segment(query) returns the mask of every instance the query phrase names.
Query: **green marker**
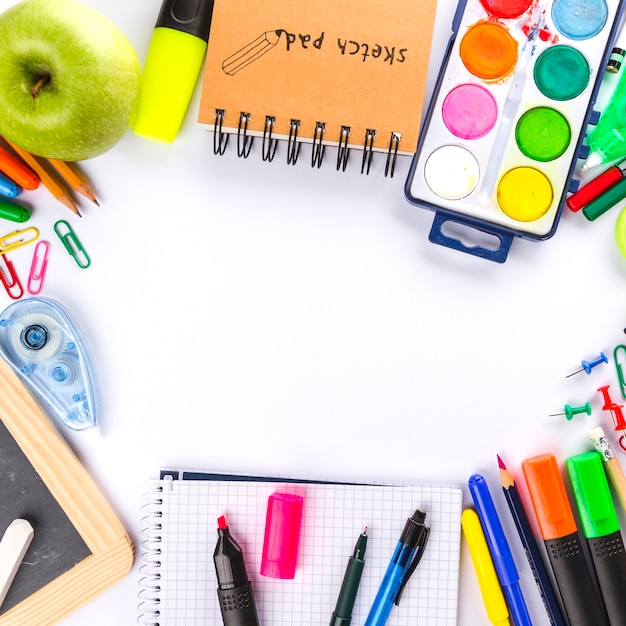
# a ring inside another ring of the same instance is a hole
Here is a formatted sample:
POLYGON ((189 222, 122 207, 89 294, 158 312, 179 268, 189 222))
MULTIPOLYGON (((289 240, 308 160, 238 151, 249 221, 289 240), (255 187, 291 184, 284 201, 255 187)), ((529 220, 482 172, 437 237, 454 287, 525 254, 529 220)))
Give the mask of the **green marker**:
POLYGON ((159 14, 148 50, 143 73, 139 103, 132 132, 149 139, 168 143, 174 140, 180 128, 197 82, 206 52, 213 9, 213 0, 164 0, 159 14))
POLYGON ((13 202, 4 199, 0 199, 0 218, 20 223, 26 222, 30 217, 30 213, 27 208, 13 202))
POLYGON ((623 623, 624 617, 623 602, 626 597, 626 554, 618 520, 607 479, 600 456, 596 451, 579 454, 565 461, 582 524, 583 532, 587 540, 595 570, 611 625, 623 623))

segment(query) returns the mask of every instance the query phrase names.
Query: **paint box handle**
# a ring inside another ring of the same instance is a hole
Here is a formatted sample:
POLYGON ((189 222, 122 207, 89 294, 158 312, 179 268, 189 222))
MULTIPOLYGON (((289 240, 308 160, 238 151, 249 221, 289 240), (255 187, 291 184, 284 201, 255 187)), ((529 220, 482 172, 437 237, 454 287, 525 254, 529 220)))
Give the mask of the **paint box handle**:
POLYGON ((489 229, 477 223, 451 217, 440 212, 436 212, 429 236, 429 241, 453 249, 499 263, 505 262, 513 240, 513 235, 497 229, 489 229), (476 243, 463 241, 462 239, 443 232, 443 227, 449 223, 461 229, 463 234, 467 233, 469 238, 474 234, 482 234, 477 239, 476 243), (485 240, 485 234, 489 239, 489 245, 493 242, 494 246, 487 246, 486 243, 482 243, 478 239, 485 240))

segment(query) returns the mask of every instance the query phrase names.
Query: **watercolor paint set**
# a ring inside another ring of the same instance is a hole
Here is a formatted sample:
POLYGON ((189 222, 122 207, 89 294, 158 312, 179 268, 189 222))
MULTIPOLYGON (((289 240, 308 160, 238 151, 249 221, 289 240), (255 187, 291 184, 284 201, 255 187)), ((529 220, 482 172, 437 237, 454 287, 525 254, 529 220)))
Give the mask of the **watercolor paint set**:
POLYGON ((410 203, 436 212, 429 238, 432 242, 498 262, 504 262, 514 237, 543 241, 555 233, 568 191, 574 191, 578 184, 574 177, 577 160, 585 157, 584 139, 587 127, 598 115, 593 108, 621 21, 625 2, 616 0, 468 0, 459 4, 452 25, 452 34, 427 112, 405 187, 406 196, 410 203))

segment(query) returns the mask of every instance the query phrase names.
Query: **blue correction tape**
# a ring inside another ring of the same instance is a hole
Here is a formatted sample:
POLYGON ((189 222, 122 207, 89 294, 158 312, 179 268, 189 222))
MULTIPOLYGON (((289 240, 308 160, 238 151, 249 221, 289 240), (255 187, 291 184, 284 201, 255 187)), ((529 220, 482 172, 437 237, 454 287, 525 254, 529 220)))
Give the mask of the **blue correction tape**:
POLYGON ((64 307, 52 300, 41 298, 26 298, 7 307, 0 315, 0 355, 27 384, 42 403, 69 428, 80 431, 96 426, 99 418, 100 400, 95 370, 85 340, 64 307))

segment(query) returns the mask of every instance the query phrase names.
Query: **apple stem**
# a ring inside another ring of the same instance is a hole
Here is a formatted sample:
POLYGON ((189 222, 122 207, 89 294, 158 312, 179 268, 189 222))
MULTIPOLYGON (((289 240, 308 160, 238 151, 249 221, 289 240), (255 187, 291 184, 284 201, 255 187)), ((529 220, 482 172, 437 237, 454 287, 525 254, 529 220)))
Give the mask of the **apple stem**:
POLYGON ((50 75, 45 75, 40 77, 34 85, 31 90, 31 96, 33 100, 36 100, 38 94, 41 89, 47 85, 50 81, 50 75))

